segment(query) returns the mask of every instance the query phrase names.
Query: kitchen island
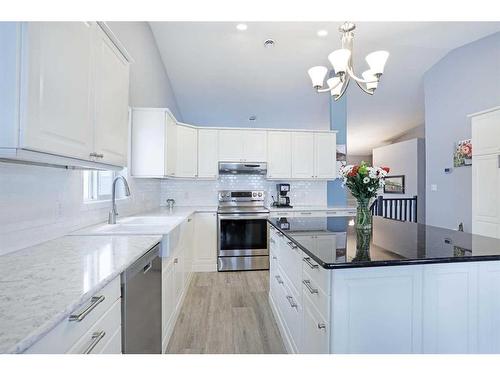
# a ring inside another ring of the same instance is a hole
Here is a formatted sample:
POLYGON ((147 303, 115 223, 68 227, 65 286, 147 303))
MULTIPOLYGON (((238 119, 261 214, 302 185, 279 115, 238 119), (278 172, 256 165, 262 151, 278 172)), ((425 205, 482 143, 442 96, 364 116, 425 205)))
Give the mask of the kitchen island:
POLYGON ((500 353, 500 240, 414 223, 397 221, 375 217, 372 232, 357 231, 352 217, 270 218, 270 302, 288 351, 294 353, 500 353))

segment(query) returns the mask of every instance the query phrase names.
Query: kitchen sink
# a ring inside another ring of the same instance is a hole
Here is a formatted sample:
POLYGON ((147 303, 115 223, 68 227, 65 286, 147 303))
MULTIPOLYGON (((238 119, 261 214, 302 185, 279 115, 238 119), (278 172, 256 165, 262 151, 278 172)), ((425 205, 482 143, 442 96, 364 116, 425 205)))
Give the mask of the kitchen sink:
POLYGON ((117 224, 101 224, 85 228, 72 233, 72 235, 122 235, 163 235, 169 233, 183 221, 184 217, 179 216, 159 217, 129 217, 121 219, 117 224))
POLYGON ((133 217, 129 217, 119 220, 119 224, 124 224, 128 225, 132 224, 139 225, 151 225, 155 226, 160 225, 170 225, 178 223, 181 218, 183 217, 179 216, 170 216, 166 217, 164 216, 160 217, 148 216, 137 216, 133 217))

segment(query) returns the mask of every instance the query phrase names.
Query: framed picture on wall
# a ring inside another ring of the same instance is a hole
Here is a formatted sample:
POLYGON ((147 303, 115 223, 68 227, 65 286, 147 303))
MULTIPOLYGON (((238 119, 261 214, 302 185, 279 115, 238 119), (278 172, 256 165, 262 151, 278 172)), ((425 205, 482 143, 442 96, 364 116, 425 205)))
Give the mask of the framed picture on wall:
POLYGON ((384 180, 385 180, 385 185, 383 190, 384 194, 404 194, 405 192, 405 176, 403 175, 396 175, 394 176, 386 176, 384 180))

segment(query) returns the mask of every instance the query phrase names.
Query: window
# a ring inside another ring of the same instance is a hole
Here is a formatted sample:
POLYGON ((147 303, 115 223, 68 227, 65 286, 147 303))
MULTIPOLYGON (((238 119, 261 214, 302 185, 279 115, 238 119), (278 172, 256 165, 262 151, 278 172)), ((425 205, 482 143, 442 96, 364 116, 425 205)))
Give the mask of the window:
MULTIPOLYGON (((83 171, 83 193, 84 201, 98 201, 111 200, 112 186, 113 179, 115 178, 117 172, 111 171, 83 171)), ((118 184, 116 192, 116 198, 119 199, 125 197, 122 184, 118 184)))

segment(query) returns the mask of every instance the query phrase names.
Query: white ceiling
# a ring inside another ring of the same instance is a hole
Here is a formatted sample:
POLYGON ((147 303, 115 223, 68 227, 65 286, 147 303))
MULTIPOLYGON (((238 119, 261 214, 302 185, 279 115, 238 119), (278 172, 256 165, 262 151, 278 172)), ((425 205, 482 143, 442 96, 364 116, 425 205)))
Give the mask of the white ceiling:
MULTIPOLYGON (((151 26, 172 85, 184 122, 200 125, 219 126, 324 129, 329 127, 329 95, 314 93, 306 70, 313 65, 327 65, 327 54, 340 47, 340 34, 336 31, 340 22, 249 22, 247 31, 237 31, 233 22, 151 22, 151 26), (263 43, 269 37, 276 41, 275 48, 264 48, 263 43), (330 34, 322 39, 316 35, 318 29, 327 29, 330 34), (247 120, 252 114, 258 117, 253 123, 247 120)), ((348 117, 348 153, 355 155, 370 154, 371 149, 424 122, 423 74, 435 63, 453 49, 500 30, 500 22, 359 22, 355 31, 354 54, 355 69, 359 74, 367 67, 363 57, 372 50, 385 49, 391 53, 379 88, 374 96, 368 96, 352 84, 347 93, 348 117)))

